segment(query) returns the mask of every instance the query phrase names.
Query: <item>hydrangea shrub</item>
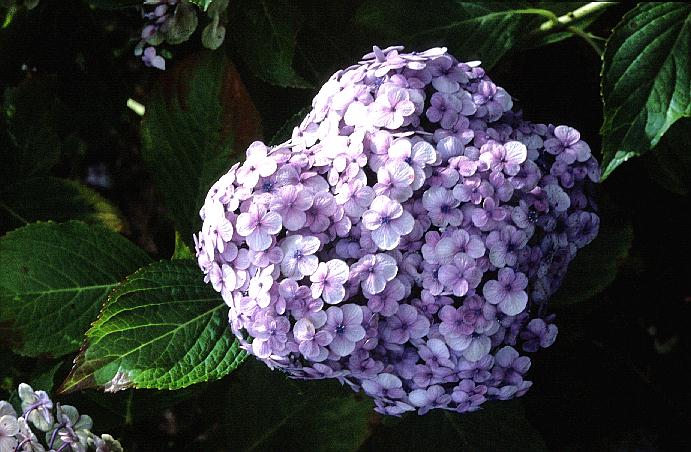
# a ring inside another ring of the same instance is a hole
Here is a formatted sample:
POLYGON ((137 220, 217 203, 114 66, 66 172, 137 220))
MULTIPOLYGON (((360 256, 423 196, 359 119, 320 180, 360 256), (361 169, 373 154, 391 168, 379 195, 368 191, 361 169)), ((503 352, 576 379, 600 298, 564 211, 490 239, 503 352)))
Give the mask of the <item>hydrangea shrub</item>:
POLYGON ((599 222, 591 192, 600 175, 599 165, 576 129, 530 122, 512 110, 512 97, 489 78, 478 62, 461 63, 443 48, 403 54, 403 47, 376 48, 357 64, 333 74, 313 100, 312 109, 287 142, 271 148, 258 141, 249 146, 245 162, 236 164, 213 185, 200 212, 204 226, 195 238, 197 259, 206 279, 229 305, 229 324, 246 349, 268 365, 299 379, 335 378, 374 398, 378 412, 391 415, 440 408, 462 412, 477 410, 485 400, 521 397, 533 383, 527 379, 532 353, 553 343, 558 330, 547 310, 548 298, 556 291, 578 249, 592 241, 598 232, 599 222))

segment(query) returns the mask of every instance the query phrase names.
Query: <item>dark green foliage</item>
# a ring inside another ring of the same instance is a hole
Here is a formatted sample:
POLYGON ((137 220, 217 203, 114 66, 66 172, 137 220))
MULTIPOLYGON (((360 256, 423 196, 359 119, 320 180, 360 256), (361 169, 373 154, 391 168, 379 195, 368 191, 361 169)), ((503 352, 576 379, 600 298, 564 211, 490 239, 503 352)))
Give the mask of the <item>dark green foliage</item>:
POLYGON ((622 163, 631 158, 642 154, 654 147, 672 124, 680 118, 691 116, 691 5, 684 2, 642 3, 625 15, 621 22, 614 30, 607 43, 602 72, 602 93, 604 104, 604 121, 601 131, 603 135, 603 177, 607 176, 622 163))
MULTIPOLYGON (((465 60, 481 60, 484 67, 488 69, 495 65, 505 54, 520 47, 524 41, 535 34, 540 24, 557 16, 548 9, 549 4, 532 6, 525 2, 460 2, 452 0, 420 2, 409 0, 386 1, 380 0, 368 0, 359 9, 355 21, 366 30, 379 38, 381 46, 401 43, 410 48, 427 48, 433 46, 447 46, 452 54, 458 55, 465 60)), ((532 45, 539 44, 537 40, 532 45)))
POLYGON ((75 367, 61 387, 62 392, 95 387, 113 392, 126 388, 176 389, 224 376, 237 367, 245 357, 227 324, 227 309, 216 292, 200 278, 197 264, 190 260, 159 261, 132 274, 111 293, 98 318, 86 334, 85 343, 75 361, 75 367))
POLYGON ((245 365, 228 380, 227 409, 225 413, 226 438, 229 449, 240 451, 279 450, 341 451, 358 449, 370 432, 370 422, 376 416, 373 410, 374 405, 368 397, 354 394, 349 388, 342 387, 334 381, 316 381, 308 382, 292 380, 278 370, 272 371, 263 364, 253 360, 245 365), (251 411, 237 408, 252 406, 251 411))
POLYGON ((630 224, 610 216, 605 216, 602 221, 601 227, 596 239, 586 247, 580 251, 574 261, 570 263, 568 272, 558 291, 551 298, 550 303, 557 307, 587 301, 607 288, 615 279, 619 268, 626 259, 633 241, 633 228, 630 224))
POLYGON ((146 254, 122 236, 100 226, 88 226, 80 222, 72 221, 67 223, 33 223, 6 234, 0 240, 0 318, 2 322, 3 336, 17 353, 29 356, 49 354, 57 357, 76 350, 81 345, 83 335, 96 316, 107 295, 121 279, 150 261, 146 254))
MULTIPOLYGON (((256 115, 250 101, 247 105, 246 94, 237 87, 241 84, 231 62, 220 52, 205 52, 197 57, 190 59, 158 81, 147 104, 147 112, 142 125, 143 156, 165 200, 168 212, 186 244, 192 244, 192 234, 197 232, 202 225, 198 214, 211 184, 227 171, 233 161, 239 159, 239 149, 232 153, 237 133, 244 133, 233 126, 256 115)), ((256 121, 248 127, 257 129, 256 121)))
POLYGON ((101 224, 117 232, 122 232, 127 228, 120 211, 95 191, 78 182, 66 179, 51 177, 32 177, 17 182, 5 188, 0 188, 0 210, 4 214, 0 218, 0 231, 5 232, 20 226, 39 220, 46 220, 65 221, 71 219, 75 219, 94 224, 101 224))
POLYGON ((45 174, 59 162, 61 150, 61 141, 56 131, 58 102, 54 100, 55 84, 48 80, 38 81, 27 81, 15 88, 8 88, 4 97, 3 114, 6 124, 4 144, 0 148, 0 156, 4 164, 0 167, 3 185, 8 181, 20 179, 25 177, 45 174))
POLYGON ((309 88, 312 86, 294 71, 293 65, 296 35, 301 25, 302 19, 293 3, 285 0, 242 0, 231 3, 229 32, 244 61, 258 77, 269 83, 283 87, 298 88, 309 88))
POLYGON ((430 450, 441 452, 464 450, 473 451, 492 451, 501 450, 524 451, 544 451, 548 450, 540 434, 527 420, 520 400, 489 402, 481 410, 473 413, 461 414, 439 410, 435 410, 424 416, 412 414, 380 426, 360 450, 364 452, 381 450, 397 443, 396 450, 407 451, 430 450))

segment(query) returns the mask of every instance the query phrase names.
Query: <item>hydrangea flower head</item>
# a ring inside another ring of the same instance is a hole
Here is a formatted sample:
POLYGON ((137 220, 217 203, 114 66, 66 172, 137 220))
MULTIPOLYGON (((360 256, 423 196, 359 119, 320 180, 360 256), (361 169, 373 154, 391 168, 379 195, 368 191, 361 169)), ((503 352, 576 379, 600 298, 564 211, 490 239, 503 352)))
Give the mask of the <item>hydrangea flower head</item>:
POLYGON ((486 400, 519 397, 529 389, 530 354, 553 344, 558 330, 546 308, 549 297, 557 290, 576 252, 595 238, 600 224, 592 198, 593 184, 599 181, 599 166, 575 128, 528 122, 514 110, 510 94, 493 83, 477 62, 462 63, 441 48, 407 54, 398 46, 370 52, 357 64, 334 74, 314 98, 311 110, 289 140, 273 148, 256 141, 248 148, 246 161, 235 165, 213 186, 200 213, 205 225, 195 239, 199 266, 229 307, 229 324, 245 349, 269 365, 299 379, 334 378, 372 396, 379 412, 396 416, 411 410, 423 414, 435 408, 464 412, 477 410, 486 400))
POLYGON ((22 411, 19 416, 10 403, 0 399, 0 451, 31 451, 35 452, 71 450, 77 452, 85 452, 90 449, 99 452, 122 452, 122 445, 110 435, 104 434, 99 437, 91 432, 93 424, 91 417, 87 415, 80 415, 75 407, 52 402, 46 392, 40 390, 34 391, 32 387, 22 382, 18 388, 22 411), (45 442, 41 442, 35 432, 45 432, 44 438, 45 442))

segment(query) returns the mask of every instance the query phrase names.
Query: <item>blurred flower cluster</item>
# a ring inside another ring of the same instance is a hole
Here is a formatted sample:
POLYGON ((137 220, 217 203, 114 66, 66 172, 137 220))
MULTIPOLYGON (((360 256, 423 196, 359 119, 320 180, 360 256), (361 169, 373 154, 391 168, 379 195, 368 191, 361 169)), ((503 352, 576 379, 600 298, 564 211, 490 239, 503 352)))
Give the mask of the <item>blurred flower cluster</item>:
POLYGON ((335 378, 373 397, 379 412, 394 415, 415 410, 422 414, 433 408, 472 412, 488 399, 508 399, 524 394, 533 383, 525 378, 532 361, 526 354, 553 344, 558 330, 545 308, 548 298, 556 291, 578 249, 592 241, 600 228, 590 188, 599 180, 600 168, 575 128, 532 123, 513 110, 508 92, 494 84, 477 62, 462 63, 439 47, 419 53, 402 53, 403 47, 376 48, 357 64, 336 73, 325 83, 311 104, 313 108, 287 142, 271 148, 257 141, 248 148, 245 161, 235 165, 212 186, 200 212, 204 228, 195 238, 197 259, 207 279, 230 307, 229 323, 245 348, 269 365, 301 379, 335 378))
MULTIPOLYGON (((165 70, 165 58, 158 53, 156 47, 164 43, 174 45, 182 43, 188 40, 197 28, 198 20, 196 8, 187 0, 143 0, 143 17, 148 21, 141 31, 141 39, 135 48, 135 56, 141 56, 143 62, 147 66, 165 70)), ((208 7, 206 12, 211 21, 207 24, 202 32, 202 42, 205 47, 216 50, 223 42, 225 37, 225 14, 228 4, 228 0, 215 0, 208 7)))
POLYGON ((80 415, 75 406, 54 404, 45 391, 34 391, 32 387, 22 382, 18 389, 22 412, 19 416, 13 407, 8 401, 0 401, 0 452, 24 451, 28 452, 59 451, 82 452, 88 450, 94 450, 98 452, 119 452, 123 450, 119 442, 106 433, 99 437, 90 431, 93 423, 91 418, 87 415, 80 415), (37 434, 44 436, 45 442, 38 439, 37 434))

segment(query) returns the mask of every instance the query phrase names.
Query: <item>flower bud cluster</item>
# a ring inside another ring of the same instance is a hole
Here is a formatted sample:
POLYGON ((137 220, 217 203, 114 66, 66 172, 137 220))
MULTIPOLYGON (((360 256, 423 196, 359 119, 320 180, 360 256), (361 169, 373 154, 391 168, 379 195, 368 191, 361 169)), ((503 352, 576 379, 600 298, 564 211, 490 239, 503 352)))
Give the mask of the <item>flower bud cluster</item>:
POLYGON ((75 407, 68 405, 53 404, 46 392, 41 390, 35 391, 28 385, 22 382, 18 389, 22 412, 19 416, 12 405, 6 401, 0 401, 0 451, 19 451, 34 452, 70 450, 76 452, 83 452, 87 450, 94 450, 98 452, 122 452, 122 448, 119 442, 110 435, 104 434, 99 437, 90 431, 93 423, 91 418, 87 415, 80 415, 75 407), (41 442, 37 436, 37 432, 45 437, 45 442, 41 442))
POLYGON ((264 362, 300 379, 334 378, 374 397, 378 412, 394 415, 415 410, 422 414, 433 408, 473 412, 487 399, 507 399, 524 394, 532 383, 525 378, 531 362, 527 354, 553 344, 558 329, 545 311, 547 299, 555 292, 576 252, 595 238, 599 225, 590 191, 599 178, 599 166, 575 128, 531 123, 512 111, 512 99, 504 89, 494 84, 477 62, 461 63, 442 48, 403 54, 402 47, 376 48, 357 64, 332 75, 311 103, 313 108, 287 142, 271 148, 257 141, 248 148, 245 161, 235 165, 213 185, 200 212, 204 227, 195 239, 197 259, 206 279, 228 304, 230 325, 244 347, 264 362))
POLYGON ((149 67, 154 67, 161 70, 165 70, 165 60, 162 55, 157 55, 156 46, 164 42, 166 37, 166 33, 170 27, 178 4, 178 0, 145 0, 144 3, 143 17, 147 20, 147 24, 143 28, 141 34, 141 40, 135 48, 134 52, 136 56, 141 56, 143 63, 149 67))
MULTIPOLYGON (((187 41, 196 30, 198 23, 197 11, 194 5, 187 0, 143 0, 143 15, 147 22, 141 33, 141 39, 134 51, 136 56, 141 56, 143 63, 147 66, 165 70, 166 61, 163 56, 157 53, 156 47, 162 43, 177 44, 187 41)), ((228 0, 215 0, 207 6, 205 11, 210 21, 204 28, 201 35, 203 45, 210 49, 216 49, 223 43, 226 31, 224 24, 226 20, 226 10, 228 6, 228 0)))

